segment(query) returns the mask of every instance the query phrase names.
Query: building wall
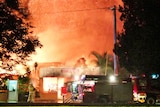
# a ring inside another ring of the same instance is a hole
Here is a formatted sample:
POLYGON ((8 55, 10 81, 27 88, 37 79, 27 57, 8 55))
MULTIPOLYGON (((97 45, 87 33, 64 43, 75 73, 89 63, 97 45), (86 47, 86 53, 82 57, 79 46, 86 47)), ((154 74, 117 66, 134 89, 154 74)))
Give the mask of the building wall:
POLYGON ((59 100, 57 99, 62 99, 61 92, 61 87, 65 85, 63 84, 69 81, 71 81, 80 80, 82 75, 91 75, 89 74, 98 75, 99 73, 99 68, 97 67, 90 68, 84 67, 86 68, 78 67, 80 68, 69 67, 65 67, 64 64, 58 63, 50 62, 48 63, 42 63, 38 64, 38 67, 34 69, 31 73, 31 77, 34 85, 40 93, 40 98, 38 99, 44 100, 48 100, 53 99, 55 101, 59 100), (51 90, 47 87, 50 87, 47 85, 50 85, 52 87, 51 90), (56 91, 55 89, 54 87, 56 87, 56 91), (74 78, 77 77, 79 78, 74 78))

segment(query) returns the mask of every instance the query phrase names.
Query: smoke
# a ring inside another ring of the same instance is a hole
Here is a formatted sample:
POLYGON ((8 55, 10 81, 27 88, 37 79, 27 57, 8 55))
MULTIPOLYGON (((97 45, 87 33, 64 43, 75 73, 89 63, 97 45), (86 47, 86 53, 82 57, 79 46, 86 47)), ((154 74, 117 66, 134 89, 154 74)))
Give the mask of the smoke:
MULTIPOLYGON (((35 34, 38 36, 44 47, 41 49, 37 49, 37 53, 32 56, 34 62, 63 62, 69 65, 74 65, 79 58, 82 57, 86 58, 89 63, 90 58, 89 55, 91 51, 96 51, 102 53, 106 51, 109 53, 113 53, 113 11, 108 9, 101 9, 107 7, 111 7, 116 4, 118 6, 121 2, 118 0, 44 0, 30 0, 28 4, 31 13, 35 28, 35 34)), ((117 13, 117 30, 121 30, 123 24, 119 20, 119 13, 117 13)))
POLYGON ((28 7, 29 1, 30 0, 19 0, 20 6, 24 7, 28 7))

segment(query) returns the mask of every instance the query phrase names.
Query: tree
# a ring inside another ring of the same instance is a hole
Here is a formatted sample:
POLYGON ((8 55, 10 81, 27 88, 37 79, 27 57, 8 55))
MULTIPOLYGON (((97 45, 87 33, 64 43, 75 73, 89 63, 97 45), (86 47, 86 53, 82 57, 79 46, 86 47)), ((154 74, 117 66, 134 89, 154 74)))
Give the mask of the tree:
POLYGON ((31 54, 37 50, 34 50, 38 47, 42 48, 42 45, 38 39, 34 34, 33 36, 33 28, 32 24, 29 19, 30 17, 30 15, 28 9, 20 6, 18 0, 1 0, 0 3, 0 67, 4 69, 12 70, 13 67, 18 64, 25 64, 29 59, 31 54))
POLYGON ((95 51, 93 51, 90 53, 96 57, 96 60, 95 61, 100 68, 101 69, 101 73, 106 75, 108 73, 106 72, 110 70, 107 69, 113 68, 113 62, 110 61, 112 60, 113 61, 111 57, 113 56, 108 55, 107 52, 104 52, 102 55, 95 51))
POLYGON ((124 22, 123 28, 122 32, 118 34, 117 41, 115 45, 114 50, 115 54, 118 56, 119 62, 121 67, 124 67, 131 72, 144 73, 148 74, 154 72, 159 72, 160 62, 160 45, 159 47, 160 40, 159 38, 160 34, 159 32, 160 28, 160 24, 159 15, 156 11, 160 9, 160 1, 158 0, 122 0, 124 5, 123 6, 119 6, 119 12, 121 12, 121 15, 120 20, 124 22))

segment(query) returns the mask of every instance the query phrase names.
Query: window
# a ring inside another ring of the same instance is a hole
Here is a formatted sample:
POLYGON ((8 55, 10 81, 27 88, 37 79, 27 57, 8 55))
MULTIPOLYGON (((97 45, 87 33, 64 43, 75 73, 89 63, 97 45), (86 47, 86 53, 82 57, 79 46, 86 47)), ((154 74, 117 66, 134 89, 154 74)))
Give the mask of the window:
POLYGON ((50 91, 57 91, 57 78, 55 77, 44 77, 43 80, 43 89, 45 92, 50 91))

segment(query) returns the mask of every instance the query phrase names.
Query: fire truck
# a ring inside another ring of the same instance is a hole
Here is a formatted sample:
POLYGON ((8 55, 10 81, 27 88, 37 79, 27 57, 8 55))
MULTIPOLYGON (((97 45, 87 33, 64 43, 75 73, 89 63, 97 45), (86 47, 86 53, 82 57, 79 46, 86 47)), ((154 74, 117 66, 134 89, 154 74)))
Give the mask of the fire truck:
POLYGON ((150 77, 146 77, 145 75, 139 76, 133 76, 132 78, 133 86, 133 90, 134 100, 140 102, 140 103, 155 104, 156 102, 160 102, 160 79, 159 74, 155 73, 152 74, 148 76, 150 77))
POLYGON ((156 102, 160 102, 160 79, 159 74, 153 74, 149 77, 141 76, 136 76, 128 78, 121 78, 117 76, 116 77, 110 76, 91 75, 86 75, 83 80, 83 103, 134 103, 155 104, 156 102))
POLYGON ((101 103, 105 104, 110 103, 132 103, 133 99, 133 85, 130 78, 122 79, 118 77, 110 76, 112 77, 107 76, 93 75, 86 75, 84 81, 85 86, 84 84, 83 99, 83 103, 101 103), (94 84, 89 84, 89 81, 94 81, 94 84), (86 81, 88 84, 85 83, 86 81))

